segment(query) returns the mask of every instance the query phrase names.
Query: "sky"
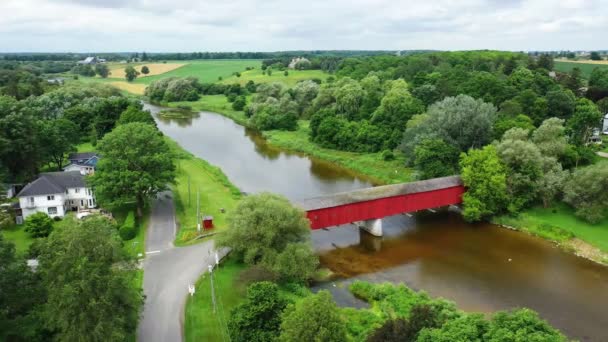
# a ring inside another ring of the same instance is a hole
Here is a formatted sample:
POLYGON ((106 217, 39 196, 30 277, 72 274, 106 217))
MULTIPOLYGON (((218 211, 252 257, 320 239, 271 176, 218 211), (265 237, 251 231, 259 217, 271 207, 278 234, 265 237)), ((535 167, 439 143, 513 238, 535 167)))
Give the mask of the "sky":
POLYGON ((102 52, 125 51, 171 52, 212 51, 355 50, 408 50, 419 49, 452 50, 490 49, 521 51, 540 50, 608 50, 608 0, 320 0, 295 1, 284 0, 0 0, 0 52, 102 52))

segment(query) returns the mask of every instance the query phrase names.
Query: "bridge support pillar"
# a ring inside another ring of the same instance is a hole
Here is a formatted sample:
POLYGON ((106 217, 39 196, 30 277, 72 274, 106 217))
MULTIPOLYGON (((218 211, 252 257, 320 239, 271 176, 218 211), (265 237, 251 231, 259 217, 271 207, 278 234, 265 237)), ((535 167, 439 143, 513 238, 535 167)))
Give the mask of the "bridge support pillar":
POLYGON ((361 221, 356 222, 357 226, 359 226, 359 228, 364 230, 375 236, 380 237, 383 235, 382 226, 382 219, 373 219, 369 220, 361 221))

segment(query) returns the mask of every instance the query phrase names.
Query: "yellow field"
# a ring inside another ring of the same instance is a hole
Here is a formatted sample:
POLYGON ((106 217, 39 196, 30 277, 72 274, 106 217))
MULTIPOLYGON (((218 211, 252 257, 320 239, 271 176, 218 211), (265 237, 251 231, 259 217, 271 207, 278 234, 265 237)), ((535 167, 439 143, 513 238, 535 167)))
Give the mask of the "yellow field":
POLYGON ((560 59, 556 59, 556 61, 573 63, 588 64, 608 65, 608 60, 576 60, 560 59))
MULTIPOLYGON (((137 77, 139 78, 158 75, 177 69, 185 65, 185 63, 139 63, 135 64, 129 64, 135 68, 141 74, 137 77), (150 71, 146 76, 141 72, 141 68, 146 65, 150 71)), ((124 70, 128 64, 121 63, 122 64, 113 64, 109 65, 110 73, 109 77, 114 78, 125 78, 125 74, 124 70)))
POLYGON ((146 84, 131 83, 124 81, 117 81, 113 82, 108 83, 122 90, 124 90, 131 93, 139 95, 143 95, 144 91, 147 86, 146 84))

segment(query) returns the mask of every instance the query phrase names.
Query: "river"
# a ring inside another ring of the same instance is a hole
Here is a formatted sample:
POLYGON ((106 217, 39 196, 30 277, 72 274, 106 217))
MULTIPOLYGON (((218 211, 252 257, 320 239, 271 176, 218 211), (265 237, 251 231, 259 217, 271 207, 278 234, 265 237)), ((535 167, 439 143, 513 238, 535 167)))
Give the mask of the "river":
MULTIPOLYGON (((570 337, 583 341, 608 341, 608 268, 564 252, 547 241, 485 223, 473 225, 465 223, 456 212, 442 211, 435 213, 419 213, 414 216, 398 215, 384 219, 383 228, 385 234, 384 238, 374 238, 351 225, 313 232, 312 238, 323 264, 340 276, 338 280, 318 286, 330 290, 339 304, 356 306, 363 305, 347 293, 346 285, 357 278, 377 282, 388 281, 396 283, 402 282, 413 288, 423 290, 434 296, 452 300, 463 310, 487 313, 520 307, 529 307, 539 312, 541 316, 570 337)), ((156 117, 159 129, 193 154, 221 168, 235 185, 247 192, 271 191, 295 200, 326 194, 372 186, 370 181, 347 170, 322 161, 270 147, 257 132, 247 129, 218 114, 201 112, 195 118, 184 120, 169 120, 156 117)), ((158 107, 146 105, 154 113, 160 111, 158 107)))

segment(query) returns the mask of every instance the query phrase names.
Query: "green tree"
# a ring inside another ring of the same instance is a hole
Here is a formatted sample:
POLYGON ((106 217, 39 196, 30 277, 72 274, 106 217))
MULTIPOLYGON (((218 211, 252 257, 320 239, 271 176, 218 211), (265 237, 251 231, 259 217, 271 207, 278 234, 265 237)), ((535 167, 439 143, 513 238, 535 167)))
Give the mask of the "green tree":
POLYGON ((45 120, 41 121, 39 126, 40 144, 40 151, 46 159, 53 162, 56 166, 57 170, 61 170, 66 160, 66 156, 68 153, 76 151, 76 143, 80 140, 79 128, 76 124, 69 120, 61 118, 60 119, 50 120, 45 120))
POLYGON ((590 55, 590 59, 596 61, 602 60, 601 55, 596 51, 592 51, 590 55))
POLYGON ((147 67, 149 66, 143 66, 141 69, 141 73, 145 75, 148 75, 150 72, 149 68, 147 67))
POLYGON ((518 128, 513 128, 505 133, 502 140, 496 147, 499 156, 502 162, 507 167, 507 191, 510 196, 508 207, 510 212, 517 212, 537 198, 538 185, 543 173, 543 157, 538 147, 533 143, 528 140, 529 131, 518 128))
POLYGON ((125 77, 127 80, 127 81, 131 82, 136 79, 139 73, 136 70, 133 66, 127 66, 124 71, 125 71, 125 77))
POLYGON ((565 153, 567 146, 567 139, 565 135, 564 120, 556 118, 551 118, 544 121, 532 134, 532 140, 540 150, 544 156, 559 158, 565 153))
POLYGON ((579 90, 583 87, 583 80, 582 73, 580 68, 574 67, 570 72, 565 82, 565 86, 573 92, 578 94, 579 90))
POLYGON ((316 294, 307 297, 295 304, 289 305, 282 317, 280 341, 321 342, 339 342, 346 341, 346 331, 337 307, 328 291, 322 290, 316 294))
MULTIPOLYGON (((216 239, 216 246, 221 247, 230 247, 235 255, 241 260, 250 265, 261 263, 271 271, 284 272, 279 274, 283 277, 299 279, 305 279, 310 273, 311 264, 317 262, 314 254, 302 247, 291 246, 291 244, 310 243, 310 232, 309 223, 302 211, 294 206, 284 197, 268 193, 262 193, 256 195, 248 196, 240 201, 236 209, 228 218, 229 229, 216 239), (291 252, 295 255, 286 255, 291 252)), ((310 249, 310 245, 304 245, 310 249)))
POLYGON ((569 341, 560 332, 553 328, 545 321, 540 318, 536 312, 528 309, 521 309, 511 312, 498 312, 493 316, 488 329, 484 336, 484 340, 489 341, 501 341, 524 342, 534 341, 559 342, 564 342, 569 341))
POLYGON ((114 204, 119 204, 135 200, 137 207, 137 216, 141 218, 146 199, 151 198, 167 188, 168 184, 173 182, 175 177, 175 166, 173 162, 173 154, 163 138, 152 125, 141 123, 130 123, 118 126, 98 143, 98 150, 103 157, 97 165, 97 170, 90 180, 95 189, 96 195, 101 203, 114 204))
POLYGON ((246 97, 243 95, 241 95, 236 97, 234 102, 232 104, 232 108, 237 111, 242 111, 245 107, 247 103, 246 101, 246 97))
POLYGON ((228 323, 228 328, 231 340, 237 342, 263 342, 276 340, 280 334, 281 314, 287 304, 285 300, 281 297, 277 284, 265 281, 251 284, 247 289, 247 295, 245 301, 240 304, 232 310, 228 323))
POLYGON ((489 145, 481 149, 475 149, 471 150, 466 154, 461 154, 460 160, 461 176, 464 184, 467 188, 467 192, 463 196, 464 209, 463 214, 464 218, 469 221, 477 221, 502 211, 506 206, 508 200, 507 189, 507 177, 505 167, 502 163, 494 146, 489 145))
POLYGON ((595 223, 599 222, 608 215, 608 185, 608 164, 604 163, 598 163, 598 164, 576 170, 564 188, 564 200, 576 209, 576 215, 590 222, 595 223))
POLYGON ((564 119, 568 119, 574 112, 576 103, 576 98, 573 92, 569 90, 561 90, 556 90, 550 91, 545 95, 547 102, 549 115, 560 118, 564 119))
POLYGON ((554 62, 552 56, 548 54, 541 54, 538 61, 537 66, 541 68, 543 68, 550 71, 553 70, 554 64, 554 62))
POLYGON ((572 143, 581 146, 586 145, 591 137, 594 129, 599 127, 603 115, 592 101, 587 99, 582 98, 577 101, 574 115, 567 121, 567 125, 572 143))
POLYGON ((156 127, 156 123, 154 119, 149 111, 140 109, 139 106, 131 105, 121 114, 117 122, 117 125, 122 125, 137 122, 149 124, 156 127))
POLYGON ((459 150, 455 147, 446 143, 440 139, 425 139, 415 147, 415 159, 414 164, 416 168, 421 174, 422 179, 426 179, 439 177, 453 175, 458 173, 458 162, 459 150))
POLYGON ((103 78, 107 78, 108 77, 110 72, 108 66, 105 64, 96 64, 95 69, 96 74, 103 78))
POLYGON ((422 329, 418 338, 418 342, 439 342, 470 341, 486 341, 484 335, 489 328, 489 324, 481 314, 468 314, 449 321, 439 328, 431 329, 422 329))
POLYGON ((31 215, 25 220, 25 231, 29 233, 32 237, 37 238, 46 237, 52 232, 53 228, 53 219, 43 212, 38 212, 31 215))
POLYGON ((277 253, 269 252, 263 257, 262 264, 269 270, 280 276, 280 279, 289 282, 304 282, 312 278, 319 264, 318 258, 315 254, 310 243, 288 243, 283 251, 277 253))
POLYGON ((420 331, 425 328, 435 328, 440 326, 439 315, 431 305, 418 304, 411 309, 409 317, 406 319, 400 318, 387 320, 381 327, 377 329, 367 338, 367 342, 416 342, 420 331))
POLYGON ((602 89, 608 89, 608 68, 601 68, 597 67, 592 70, 592 71, 589 78, 589 82, 588 83, 590 87, 602 89))
MULTIPOLYGON (((289 75, 289 73, 286 69, 284 72, 284 76, 288 77, 287 76, 289 75)), ((240 74, 239 75, 240 77, 240 74)))
POLYGON ((43 341, 51 336, 44 336, 44 324, 39 313, 46 299, 46 293, 38 277, 26 264, 25 260, 18 257, 13 244, 5 240, 2 234, 0 234, 0 341, 43 341))
POLYGON ((52 233, 41 252, 39 269, 45 286, 48 292, 48 297, 44 312, 44 316, 48 326, 57 332, 57 339, 64 341, 79 341, 86 337, 87 341, 124 341, 135 332, 143 302, 142 291, 134 286, 136 264, 124 251, 115 227, 105 217, 91 217, 77 224, 69 225, 52 233))

